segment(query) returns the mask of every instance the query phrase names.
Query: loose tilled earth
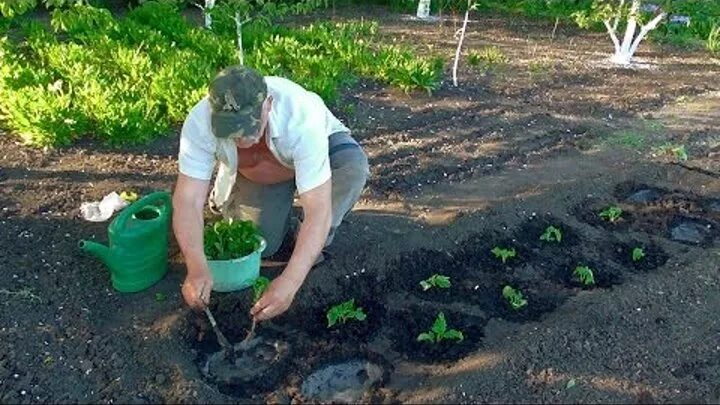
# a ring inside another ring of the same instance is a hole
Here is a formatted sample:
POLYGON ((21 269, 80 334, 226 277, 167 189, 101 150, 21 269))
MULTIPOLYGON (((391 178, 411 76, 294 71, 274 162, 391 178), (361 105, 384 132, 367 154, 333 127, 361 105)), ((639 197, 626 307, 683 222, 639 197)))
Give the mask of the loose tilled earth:
MULTIPOLYGON (((9 136, 0 136, 0 402, 281 402, 299 401, 456 402, 720 402, 720 160, 720 92, 720 63, 699 52, 643 46, 641 56, 652 70, 610 69, 601 62, 610 42, 604 36, 561 27, 551 39, 552 25, 504 17, 483 17, 471 23, 467 49, 497 44, 509 57, 509 65, 486 72, 463 66, 458 89, 446 81, 433 96, 400 94, 369 82, 350 89, 335 110, 348 122, 370 156, 373 173, 360 205, 348 218, 330 250, 330 259, 313 270, 288 313, 257 330, 262 342, 249 352, 257 363, 272 363, 265 373, 238 384, 221 383, 204 375, 205 360, 219 347, 206 321, 184 307, 178 290, 185 272, 177 247, 171 245, 171 269, 163 280, 145 292, 123 295, 112 290, 105 265, 77 250, 78 239, 106 240, 106 225, 78 220, 78 205, 113 191, 172 189, 176 171, 177 134, 143 148, 109 150, 90 143, 67 149, 42 151, 20 146, 9 136), (328 331, 324 314, 327 307, 352 297, 368 313, 368 320, 328 331), (414 339, 430 327, 439 310, 467 337, 462 343, 432 346, 414 339), (521 289, 530 303, 523 311, 510 310, 500 294, 505 283, 521 289), (417 283, 435 272, 451 276, 451 290, 422 292, 417 283), (598 286, 584 289, 570 275, 579 263, 595 269, 598 286), (678 163, 657 148, 667 142, 687 145, 690 160, 678 163), (612 226, 597 219, 596 213, 612 203, 624 208, 624 218, 612 226), (504 266, 488 252, 495 246, 515 247, 519 255, 504 266), (539 236, 548 224, 563 229, 561 244, 541 243, 539 236), (646 257, 639 265, 629 259, 633 247, 644 246, 646 257), (281 342, 281 356, 269 342, 281 342)), ((362 13, 380 18, 383 36, 418 45, 418 51, 452 55, 454 20, 430 25, 407 21, 382 9, 364 8, 362 13)), ((250 292, 214 294, 211 308, 230 341, 240 342, 249 327, 250 292)), ((356 10, 339 10, 334 19, 350 18, 356 10)), ((281 269, 263 269, 270 277, 281 269)))

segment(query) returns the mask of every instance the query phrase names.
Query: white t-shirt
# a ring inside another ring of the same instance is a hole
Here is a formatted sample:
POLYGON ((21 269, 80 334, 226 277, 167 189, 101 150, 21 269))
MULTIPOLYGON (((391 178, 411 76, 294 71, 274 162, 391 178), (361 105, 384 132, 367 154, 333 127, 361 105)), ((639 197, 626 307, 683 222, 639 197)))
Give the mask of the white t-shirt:
MULTIPOLYGON (((269 116, 269 137, 266 137, 268 147, 278 161, 286 167, 295 171, 295 181, 299 194, 313 189, 329 180, 331 176, 328 152, 328 138, 332 133, 350 131, 329 110, 318 95, 285 78, 268 76, 265 80, 273 100, 269 116)), ((230 189, 220 191, 220 194, 228 194, 234 184, 234 175, 237 170, 237 157, 228 159, 227 155, 234 152, 222 149, 229 143, 215 137, 212 131, 210 117, 211 109, 207 96, 193 107, 184 123, 181 134, 179 157, 179 172, 187 176, 201 180, 210 180, 217 162, 230 166, 225 170, 220 170, 218 176, 226 172, 233 175, 231 181, 216 181, 215 188, 220 184, 230 189)))

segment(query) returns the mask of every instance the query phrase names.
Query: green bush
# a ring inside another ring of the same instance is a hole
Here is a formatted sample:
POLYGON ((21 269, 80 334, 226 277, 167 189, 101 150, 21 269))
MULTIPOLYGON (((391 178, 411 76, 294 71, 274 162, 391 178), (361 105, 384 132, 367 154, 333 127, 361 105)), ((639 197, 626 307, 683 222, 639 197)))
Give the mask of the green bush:
MULTIPOLYGON (((205 94, 208 81, 223 67, 237 63, 234 32, 224 34, 195 27, 184 19, 175 5, 168 2, 148 1, 129 12, 125 18, 117 19, 107 10, 85 5, 78 5, 53 11, 49 29, 38 23, 17 19, 9 29, 16 29, 20 34, 14 42, 2 36, 0 67, 0 118, 27 143, 41 146, 70 144, 79 137, 88 136, 113 145, 142 143, 159 136, 184 119, 190 108, 205 94)), ((266 74, 285 76, 316 92, 329 103, 337 98, 338 89, 362 76, 376 79, 408 91, 420 89, 430 92, 440 83, 442 60, 419 58, 401 47, 376 45, 377 25, 372 23, 318 24, 295 29, 270 26, 259 20, 244 26, 244 42, 247 54, 246 63, 266 74)), ((304 5, 323 0, 304 0, 304 5)))

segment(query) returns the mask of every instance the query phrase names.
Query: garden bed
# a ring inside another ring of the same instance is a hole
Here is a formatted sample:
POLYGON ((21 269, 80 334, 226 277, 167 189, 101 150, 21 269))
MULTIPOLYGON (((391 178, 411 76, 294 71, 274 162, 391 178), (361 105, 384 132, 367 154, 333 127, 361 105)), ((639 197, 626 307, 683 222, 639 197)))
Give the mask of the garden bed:
MULTIPOLYGON (((343 95, 335 110, 348 123, 370 157, 372 175, 362 203, 384 209, 354 211, 338 233, 327 262, 314 269, 287 314, 258 328, 258 336, 288 343, 288 363, 268 374, 267 385, 223 387, 202 375, 203 360, 220 348, 204 317, 188 311, 178 290, 186 271, 174 243, 170 270, 166 278, 146 292, 125 296, 112 290, 105 266, 77 251, 78 239, 106 240, 106 224, 85 223, 76 217, 80 202, 99 199, 110 192, 131 189, 141 194, 172 187, 176 174, 177 137, 164 138, 144 147, 113 149, 88 143, 64 149, 42 150, 19 146, 10 136, 0 135, 0 269, 0 402, 112 402, 116 403, 269 401, 282 403, 319 400, 305 384, 315 372, 337 364, 373 363, 358 374, 365 401, 450 402, 561 402, 712 401, 720 396, 716 337, 718 298, 717 231, 720 185, 717 178, 677 166, 637 160, 639 154, 610 150, 610 159, 592 149, 637 112, 653 115, 655 108, 676 98, 716 89, 717 65, 696 54, 647 48, 647 55, 663 65, 658 72, 609 71, 602 75, 574 58, 605 50, 594 35, 562 27, 551 42, 552 24, 483 16, 467 40, 471 49, 498 44, 512 61, 503 71, 485 73, 463 66, 459 89, 444 83, 431 99, 423 94, 408 97, 371 82, 361 82, 343 95), (475 198, 475 207, 453 222, 439 224, 424 220, 415 204, 428 194, 447 210, 475 198), (329 307, 352 298, 366 311, 367 319, 328 329, 325 314, 329 307), (440 311, 446 315, 449 327, 463 331, 463 341, 437 344, 416 341, 419 333, 427 331, 440 311), (691 218, 703 238, 699 244, 671 241, 671 229, 679 218, 691 218), (511 308, 501 292, 506 284, 522 292, 529 304, 518 311, 511 308), (609 226, 596 213, 614 203, 626 212, 623 222, 609 226), (418 283, 436 273, 450 276, 451 288, 423 290, 418 283), (595 270, 596 286, 583 286, 571 277, 580 264, 595 270), (551 68, 529 70, 544 51, 561 61, 551 68), (496 247, 516 248, 516 256, 503 263, 490 252, 496 247), (550 224, 563 231, 560 243, 539 240, 550 224), (648 203, 628 201, 630 195, 647 188, 648 203), (633 248, 644 249, 643 261, 632 261, 633 248), (528 40, 538 44, 537 54, 525 46, 528 40), (476 180, 481 186, 464 188, 476 180)), ((429 43, 448 55, 452 54, 452 24, 408 26, 379 8, 366 11, 382 18, 381 35, 415 43, 429 43)), ((251 293, 213 294, 211 309, 231 342, 241 341, 250 326, 251 293)), ((697 143, 690 156, 708 157, 712 147, 697 143)), ((679 140, 694 134, 674 133, 679 140)))

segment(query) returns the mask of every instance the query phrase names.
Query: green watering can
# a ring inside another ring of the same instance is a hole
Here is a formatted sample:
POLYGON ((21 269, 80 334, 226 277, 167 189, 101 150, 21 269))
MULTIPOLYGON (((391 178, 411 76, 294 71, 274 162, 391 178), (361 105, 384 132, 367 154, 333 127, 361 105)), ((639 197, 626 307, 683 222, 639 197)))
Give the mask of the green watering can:
POLYGON ((172 210, 170 193, 162 191, 147 195, 124 209, 109 226, 108 230, 110 247, 90 241, 84 240, 79 242, 80 249, 97 257, 105 263, 110 269, 113 287, 120 292, 137 292, 152 286, 164 276, 167 270, 169 224, 172 210))

